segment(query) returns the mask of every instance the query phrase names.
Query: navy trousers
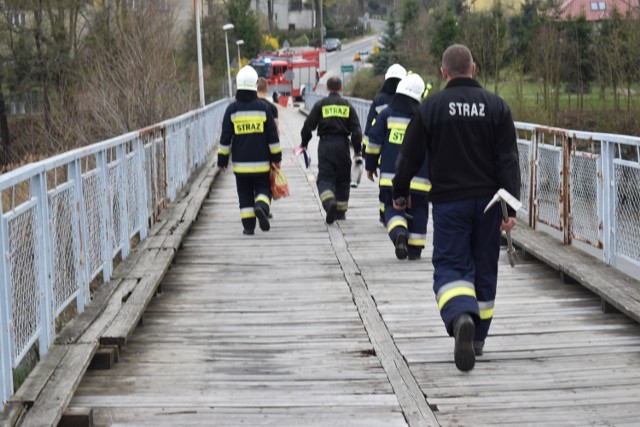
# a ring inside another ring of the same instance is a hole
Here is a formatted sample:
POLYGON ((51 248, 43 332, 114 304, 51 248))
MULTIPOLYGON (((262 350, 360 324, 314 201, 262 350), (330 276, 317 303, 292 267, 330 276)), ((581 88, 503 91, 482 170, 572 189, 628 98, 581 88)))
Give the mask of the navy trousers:
POLYGON ((482 197, 447 203, 432 203, 434 234, 433 243, 434 247, 432 260, 434 267, 434 290, 442 319, 449 334, 453 335, 453 321, 457 315, 464 313, 471 314, 476 324, 476 340, 484 341, 488 333, 492 318, 496 293, 498 262, 500 245, 500 226, 502 218, 499 204, 492 207, 486 214, 482 212, 492 197, 482 197))
POLYGON ((255 230, 256 222, 255 207, 260 206, 268 216, 270 210, 271 196, 271 190, 269 172, 265 173, 251 174, 235 174, 236 179, 237 191, 239 199, 239 205, 241 213, 241 218, 244 229, 251 230, 255 230))
POLYGON ((346 136, 330 135, 324 135, 321 139, 318 145, 318 168, 317 187, 322 202, 325 209, 331 204, 334 199, 337 203, 337 211, 343 213, 347 211, 350 192, 351 168, 351 161, 349 145, 349 140, 346 136))

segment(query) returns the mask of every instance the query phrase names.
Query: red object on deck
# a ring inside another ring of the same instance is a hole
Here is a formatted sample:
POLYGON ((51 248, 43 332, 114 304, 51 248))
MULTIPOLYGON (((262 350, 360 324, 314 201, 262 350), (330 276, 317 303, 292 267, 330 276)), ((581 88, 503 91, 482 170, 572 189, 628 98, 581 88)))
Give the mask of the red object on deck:
POLYGON ((280 96, 278 100, 278 102, 281 106, 286 107, 288 106, 289 98, 289 96, 280 96))

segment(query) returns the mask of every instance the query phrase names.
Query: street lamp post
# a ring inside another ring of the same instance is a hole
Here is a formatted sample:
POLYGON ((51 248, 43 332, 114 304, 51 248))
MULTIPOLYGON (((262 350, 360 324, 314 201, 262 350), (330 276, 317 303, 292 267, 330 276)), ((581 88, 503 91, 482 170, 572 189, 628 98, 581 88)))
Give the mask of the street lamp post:
POLYGON ((204 84, 203 73, 203 66, 202 53, 201 40, 200 17, 200 11, 199 4, 196 3, 195 6, 196 25, 197 39, 197 53, 198 67, 199 89, 200 105, 202 108, 205 104, 204 84))
POLYGON ((240 50, 240 46, 244 44, 244 40, 239 40, 237 41, 236 41, 238 52, 238 68, 242 67, 241 66, 241 59, 240 50))
POLYGON ((233 29, 234 25, 230 23, 226 24, 222 27, 225 33, 225 37, 226 57, 227 63, 228 79, 229 93, 229 97, 233 96, 232 95, 232 86, 230 68, 229 51, 228 42, 227 31, 233 29))
POLYGON ((324 30, 323 11, 323 0, 320 0, 320 47, 323 47, 324 43, 324 30))

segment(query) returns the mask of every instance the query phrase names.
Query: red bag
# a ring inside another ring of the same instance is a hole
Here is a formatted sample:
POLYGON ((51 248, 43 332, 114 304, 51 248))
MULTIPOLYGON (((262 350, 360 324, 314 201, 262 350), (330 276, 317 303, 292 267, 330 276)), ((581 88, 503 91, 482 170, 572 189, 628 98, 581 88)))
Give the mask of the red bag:
POLYGON ((272 199, 275 200, 285 197, 289 196, 289 192, 288 185, 286 178, 284 174, 277 164, 271 163, 270 175, 271 187, 272 199))

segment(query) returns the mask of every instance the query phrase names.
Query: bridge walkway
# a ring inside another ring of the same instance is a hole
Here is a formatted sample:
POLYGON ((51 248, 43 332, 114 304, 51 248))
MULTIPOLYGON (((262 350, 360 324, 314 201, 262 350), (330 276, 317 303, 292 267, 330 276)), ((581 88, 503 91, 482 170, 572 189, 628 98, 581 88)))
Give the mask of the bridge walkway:
POLYGON ((367 181, 353 191, 346 221, 326 226, 312 173, 290 158, 304 118, 297 110, 281 108, 281 137, 284 155, 283 167, 290 184, 291 196, 274 202, 271 231, 242 236, 233 175, 229 172, 218 176, 196 222, 161 284, 161 293, 148 305, 143 322, 120 351, 120 360, 109 370, 88 370, 68 407, 92 409, 95 425, 348 425, 377 426, 412 425, 632 425, 640 420, 640 325, 620 313, 602 313, 599 298, 578 284, 564 284, 555 270, 536 260, 524 260, 512 269, 503 255, 500 263, 498 296, 492 329, 482 356, 471 373, 458 372, 453 362, 453 341, 443 329, 431 289, 432 268, 429 247, 419 262, 398 261, 384 229, 377 221, 377 186, 367 181))

